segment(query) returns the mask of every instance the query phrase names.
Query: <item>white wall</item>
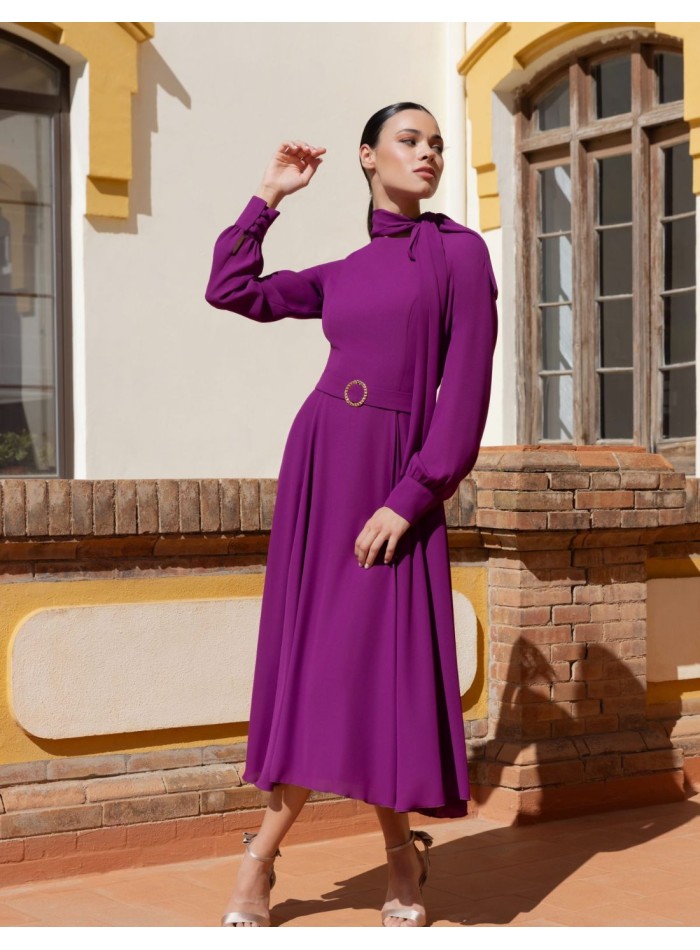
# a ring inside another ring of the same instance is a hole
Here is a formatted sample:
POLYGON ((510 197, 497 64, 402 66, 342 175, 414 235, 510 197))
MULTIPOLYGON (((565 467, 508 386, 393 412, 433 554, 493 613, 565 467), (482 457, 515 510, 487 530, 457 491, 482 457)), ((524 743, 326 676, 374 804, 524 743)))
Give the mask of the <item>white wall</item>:
MULTIPOLYGON (((133 221, 84 224, 86 341, 86 477, 276 477, 286 434, 295 414, 323 369, 329 349, 318 321, 284 320, 267 326, 210 308, 204 300, 214 240, 237 216, 257 187, 266 164, 281 139, 298 137, 327 147, 325 159, 309 188, 285 200, 264 244, 265 273, 282 267, 296 269, 344 256, 368 241, 365 222, 369 194, 358 160, 359 137, 366 120, 378 109, 397 100, 418 100, 435 113, 445 137, 456 141, 455 156, 459 157, 464 133, 454 99, 461 94, 454 24, 207 24, 157 23, 155 39, 140 49, 140 89, 134 100, 134 180, 131 188, 133 221)), ((441 210, 464 222, 464 160, 449 161, 438 197, 423 209, 441 210)))

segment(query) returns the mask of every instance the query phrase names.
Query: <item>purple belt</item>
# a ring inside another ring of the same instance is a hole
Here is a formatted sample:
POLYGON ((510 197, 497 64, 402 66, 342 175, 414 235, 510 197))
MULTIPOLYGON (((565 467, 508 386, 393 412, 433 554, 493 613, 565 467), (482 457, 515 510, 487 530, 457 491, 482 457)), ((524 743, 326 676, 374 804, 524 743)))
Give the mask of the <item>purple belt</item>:
POLYGON ((412 398, 411 393, 377 387, 372 383, 366 383, 363 379, 355 377, 331 367, 327 366, 315 387, 317 389, 331 395, 344 400, 349 406, 358 407, 366 404, 372 406, 406 412, 411 412, 412 398))

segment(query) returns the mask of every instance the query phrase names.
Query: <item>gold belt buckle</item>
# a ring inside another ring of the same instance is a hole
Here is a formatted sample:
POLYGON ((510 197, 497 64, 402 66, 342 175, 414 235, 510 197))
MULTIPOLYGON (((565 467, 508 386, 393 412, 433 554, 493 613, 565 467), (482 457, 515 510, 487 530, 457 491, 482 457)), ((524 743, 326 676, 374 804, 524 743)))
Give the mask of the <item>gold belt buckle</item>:
POLYGON ((346 402, 351 406, 358 407, 364 403, 367 397, 368 391, 366 383, 359 379, 353 379, 345 386, 344 397, 346 402), (358 384, 363 387, 364 392, 360 401, 352 401, 348 395, 348 389, 354 384, 358 384))

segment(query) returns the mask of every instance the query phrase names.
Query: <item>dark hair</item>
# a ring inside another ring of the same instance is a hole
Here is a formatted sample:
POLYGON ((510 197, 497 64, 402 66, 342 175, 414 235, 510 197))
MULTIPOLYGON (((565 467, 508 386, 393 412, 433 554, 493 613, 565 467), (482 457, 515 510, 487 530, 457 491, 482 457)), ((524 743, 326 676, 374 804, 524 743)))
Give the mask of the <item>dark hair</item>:
MULTIPOLYGON (((367 144, 374 149, 377 144, 381 131, 386 121, 394 115, 404 110, 413 109, 424 111, 432 116, 431 112, 425 107, 415 102, 403 101, 385 107, 378 111, 368 120, 362 133, 360 145, 367 144)), ((371 238, 371 230, 373 206, 373 197, 370 193, 370 199, 367 217, 367 226, 368 232, 371 238)), ((370 180, 366 170, 362 168, 363 173, 371 189, 370 180)))

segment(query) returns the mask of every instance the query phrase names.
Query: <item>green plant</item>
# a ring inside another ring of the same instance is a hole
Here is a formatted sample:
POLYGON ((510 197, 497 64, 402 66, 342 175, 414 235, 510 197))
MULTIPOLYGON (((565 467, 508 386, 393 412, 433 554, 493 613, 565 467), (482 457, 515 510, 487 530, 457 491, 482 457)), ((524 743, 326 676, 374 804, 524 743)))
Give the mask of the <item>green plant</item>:
POLYGON ((0 433, 0 465, 23 462, 31 457, 33 449, 33 443, 31 435, 27 430, 20 432, 8 432, 0 433))

